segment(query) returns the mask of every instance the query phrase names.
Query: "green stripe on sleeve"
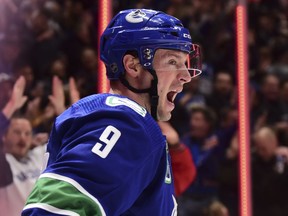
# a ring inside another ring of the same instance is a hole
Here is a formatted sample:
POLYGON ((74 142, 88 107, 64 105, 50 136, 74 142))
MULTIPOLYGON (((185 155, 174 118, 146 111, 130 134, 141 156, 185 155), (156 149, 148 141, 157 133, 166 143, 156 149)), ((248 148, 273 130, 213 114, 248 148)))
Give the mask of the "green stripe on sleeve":
POLYGON ((82 216, 104 216, 106 215, 102 207, 99 202, 80 186, 78 183, 71 179, 66 177, 54 174, 51 174, 51 177, 46 177, 50 175, 45 175, 44 173, 44 176, 40 177, 37 182, 26 203, 27 207, 37 203, 39 205, 43 204, 49 205, 59 209, 65 210, 73 212, 82 216), (54 178, 55 176, 58 177, 60 176, 60 178, 54 178), (68 179, 70 181, 65 181, 68 179))

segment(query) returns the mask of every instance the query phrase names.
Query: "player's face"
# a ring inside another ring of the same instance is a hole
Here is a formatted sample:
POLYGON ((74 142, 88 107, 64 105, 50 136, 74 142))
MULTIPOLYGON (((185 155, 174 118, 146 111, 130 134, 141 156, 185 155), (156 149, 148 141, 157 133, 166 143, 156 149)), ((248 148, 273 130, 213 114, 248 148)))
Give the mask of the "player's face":
POLYGON ((185 65, 187 58, 187 54, 183 52, 179 51, 162 49, 158 49, 155 54, 153 62, 153 68, 155 69, 158 79, 158 94, 159 94, 158 113, 157 113, 159 121, 168 121, 171 117, 171 113, 175 106, 174 103, 177 94, 182 91, 184 83, 191 81, 191 77, 185 65))
POLYGON ((12 119, 9 127, 7 132, 3 138, 4 149, 6 153, 10 153, 11 154, 18 159, 25 157, 31 146, 32 142, 32 128, 30 122, 26 119, 18 118, 14 118, 16 119, 12 119))

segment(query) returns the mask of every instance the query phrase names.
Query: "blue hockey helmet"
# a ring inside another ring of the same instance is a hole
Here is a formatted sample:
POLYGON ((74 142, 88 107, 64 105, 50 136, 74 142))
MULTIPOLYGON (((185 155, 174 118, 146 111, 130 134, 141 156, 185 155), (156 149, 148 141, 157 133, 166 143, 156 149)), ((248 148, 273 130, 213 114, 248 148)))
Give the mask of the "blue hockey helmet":
POLYGON ((101 37, 100 44, 100 57, 106 66, 107 76, 109 80, 118 80, 125 71, 122 60, 125 54, 130 51, 136 51, 138 55, 141 65, 149 71, 153 70, 153 58, 157 49, 169 49, 183 51, 191 55, 187 63, 187 68, 192 77, 201 73, 201 64, 199 60, 200 52, 199 47, 193 44, 188 29, 184 28, 180 20, 174 17, 159 11, 144 9, 132 9, 119 12, 111 21, 101 37))

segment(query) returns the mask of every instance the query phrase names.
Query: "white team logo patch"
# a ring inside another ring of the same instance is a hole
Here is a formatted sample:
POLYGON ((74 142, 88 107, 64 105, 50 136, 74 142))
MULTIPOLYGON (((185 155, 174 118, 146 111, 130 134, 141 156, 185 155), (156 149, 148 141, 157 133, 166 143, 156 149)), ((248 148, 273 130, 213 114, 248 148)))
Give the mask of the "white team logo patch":
POLYGON ((108 96, 106 99, 105 103, 109 106, 115 107, 116 106, 122 105, 126 106, 130 108, 142 116, 145 117, 146 113, 147 113, 146 109, 142 107, 135 102, 126 98, 121 98, 114 96, 108 96))
POLYGON ((144 21, 143 16, 144 18, 146 14, 143 11, 139 10, 135 10, 137 11, 133 11, 126 15, 125 19, 127 19, 125 20, 131 23, 139 23, 144 21))

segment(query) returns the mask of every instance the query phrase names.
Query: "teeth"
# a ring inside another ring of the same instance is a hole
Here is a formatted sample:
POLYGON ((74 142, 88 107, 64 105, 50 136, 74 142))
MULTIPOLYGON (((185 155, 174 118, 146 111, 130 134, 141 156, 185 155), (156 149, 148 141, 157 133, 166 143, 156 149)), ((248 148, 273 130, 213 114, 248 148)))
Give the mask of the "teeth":
POLYGON ((170 91, 169 95, 170 99, 168 98, 169 101, 173 103, 176 97, 177 93, 176 91, 170 91))
POLYGON ((173 103, 176 97, 177 93, 178 92, 175 92, 174 96, 172 97, 172 101, 173 103))
POLYGON ((173 103, 178 93, 179 93, 183 90, 181 89, 177 90, 172 90, 169 92, 167 96, 168 98, 167 98, 170 102, 172 102, 173 103), (172 93, 172 98, 171 96, 170 101, 169 98, 169 96, 168 95, 170 94, 170 97, 172 93))
POLYGON ((181 89, 177 90, 173 90, 173 92, 177 93, 177 94, 181 92, 183 90, 181 89))

